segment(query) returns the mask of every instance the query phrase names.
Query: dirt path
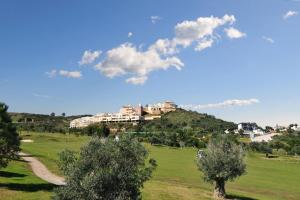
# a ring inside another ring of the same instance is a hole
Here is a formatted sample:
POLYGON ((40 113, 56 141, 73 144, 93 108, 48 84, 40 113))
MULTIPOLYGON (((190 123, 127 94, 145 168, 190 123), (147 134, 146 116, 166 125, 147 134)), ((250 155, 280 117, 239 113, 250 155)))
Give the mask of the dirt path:
POLYGON ((19 154, 23 159, 29 163, 35 175, 44 180, 50 183, 57 185, 65 185, 64 178, 62 177, 60 177, 50 172, 43 163, 42 163, 37 159, 27 154, 20 152, 19 154))

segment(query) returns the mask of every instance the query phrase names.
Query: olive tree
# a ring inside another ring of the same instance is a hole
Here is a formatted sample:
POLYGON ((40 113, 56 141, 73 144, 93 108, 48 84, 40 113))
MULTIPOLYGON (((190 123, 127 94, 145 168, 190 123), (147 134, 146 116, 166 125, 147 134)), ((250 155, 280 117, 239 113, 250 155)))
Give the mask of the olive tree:
POLYGON ((117 141, 111 138, 107 138, 107 140, 102 140, 98 137, 93 138, 87 145, 82 148, 79 154, 66 150, 60 153, 60 159, 59 166, 66 177, 66 185, 56 189, 54 199, 61 200, 83 199, 88 200, 136 200, 140 198, 140 190, 143 186, 144 182, 150 179, 152 173, 156 166, 155 160, 151 159, 147 159, 148 154, 145 148, 137 141, 128 137, 123 136, 117 141))
POLYGON ((21 149, 19 148, 20 144, 19 137, 15 127, 12 123, 11 119, 7 112, 8 108, 8 106, 3 103, 0 102, 0 168, 5 167, 7 166, 10 160, 19 158, 18 157, 18 151, 21 149))
POLYGON ((226 194, 225 189, 225 184, 228 180, 232 181, 239 176, 245 173, 246 166, 244 162, 244 153, 242 147, 235 142, 227 136, 219 136, 221 137, 211 139, 208 144, 207 149, 202 155, 198 157, 197 163, 199 169, 203 172, 204 180, 208 182, 215 183, 214 194, 214 199, 225 199, 226 194))

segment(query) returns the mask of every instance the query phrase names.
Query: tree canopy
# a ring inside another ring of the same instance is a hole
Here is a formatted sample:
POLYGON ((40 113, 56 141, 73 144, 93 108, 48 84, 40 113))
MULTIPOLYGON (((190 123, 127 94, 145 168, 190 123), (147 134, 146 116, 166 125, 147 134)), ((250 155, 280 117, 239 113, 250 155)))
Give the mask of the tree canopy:
POLYGON ((217 199, 224 199, 226 194, 225 191, 225 182, 229 180, 231 181, 245 173, 246 166, 244 162, 244 153, 242 148, 233 140, 229 136, 223 135, 225 136, 220 136, 216 138, 212 138, 208 144, 206 152, 202 156, 198 158, 198 168, 202 171, 204 176, 204 180, 208 182, 215 182, 215 188, 214 197, 217 199))
POLYGON ((8 114, 7 112, 8 108, 8 106, 3 103, 0 102, 0 168, 5 167, 7 166, 10 160, 19 158, 18 157, 18 151, 21 149, 19 148, 20 144, 19 137, 15 127, 12 123, 11 119, 8 114))
POLYGON ((94 137, 87 145, 82 148, 79 154, 67 150, 60 153, 60 160, 59 165, 61 169, 66 177, 66 185, 57 189, 55 193, 54 199, 64 200, 79 199, 91 199, 96 200, 101 199, 105 200, 120 199, 118 200, 133 199, 135 200, 140 198, 140 190, 143 186, 143 183, 149 179, 156 166, 155 160, 149 159, 147 165, 145 161, 147 158, 148 154, 145 148, 137 141, 126 136, 122 136, 118 142, 111 138, 102 139, 98 137, 94 137))

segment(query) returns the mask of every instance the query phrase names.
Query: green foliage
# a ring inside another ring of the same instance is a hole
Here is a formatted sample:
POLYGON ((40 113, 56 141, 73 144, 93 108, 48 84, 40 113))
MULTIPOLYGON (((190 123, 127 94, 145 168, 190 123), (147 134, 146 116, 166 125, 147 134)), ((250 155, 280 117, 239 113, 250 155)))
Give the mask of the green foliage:
POLYGON ((208 144, 207 149, 204 155, 198 157, 198 161, 197 163, 199 168, 203 173, 203 177, 205 181, 210 182, 215 182, 215 198, 223 198, 225 195, 225 182, 229 180, 231 181, 245 173, 246 166, 244 162, 244 157, 245 155, 242 148, 234 141, 226 135, 223 135, 216 138, 212 138, 208 144))
POLYGON ((237 177, 242 175, 245 171, 245 167, 244 158, 245 155, 242 148, 233 141, 224 135, 217 138, 212 138, 208 144, 207 149, 203 157, 198 159, 198 166, 200 170, 204 173, 204 179, 209 182, 214 181, 218 179, 222 179, 226 181, 229 180, 233 180, 237 177))
POLYGON ((189 129, 195 132, 205 133, 220 132, 224 133, 225 130, 233 130, 237 128, 235 124, 231 122, 227 122, 210 115, 204 114, 199 113, 194 111, 187 111, 183 109, 177 109, 176 111, 170 112, 162 115, 160 119, 156 119, 152 121, 144 122, 142 129, 142 131, 146 132, 157 131, 172 131, 180 129, 182 130, 189 129))
POLYGON ((285 150, 288 154, 293 155, 300 155, 300 132, 291 132, 293 133, 289 133, 281 135, 274 136, 272 141, 268 143, 270 144, 270 147, 277 149, 281 148, 285 150))
POLYGON ((13 122, 19 131, 29 131, 53 133, 67 133, 69 128, 70 122, 71 120, 88 115, 72 116, 67 117, 61 116, 54 116, 38 114, 22 113, 9 113, 13 122))
POLYGON ((117 199, 121 200, 130 199, 135 200, 141 197, 140 189, 142 188, 145 181, 149 180, 153 171, 156 167, 156 161, 150 158, 148 165, 145 164, 148 154, 146 150, 138 141, 130 139, 129 137, 121 137, 119 142, 109 138, 105 140, 95 137, 85 146, 81 150, 80 154, 78 155, 71 151, 63 151, 60 155, 60 161, 59 165, 64 174, 67 178, 67 185, 61 187, 56 190, 54 199, 62 199, 66 200, 79 199, 117 199))
POLYGON ((272 154, 272 149, 267 142, 253 142, 249 143, 249 146, 248 146, 250 150, 254 151, 268 154, 272 154))
POLYGON ((104 123, 102 124, 98 123, 96 124, 92 124, 84 128, 79 129, 73 128, 68 131, 71 133, 79 133, 83 135, 94 136, 104 137, 108 137, 110 133, 110 131, 109 127, 105 124, 104 123))
POLYGON ((15 127, 12 123, 11 119, 8 114, 7 112, 8 108, 4 103, 0 103, 0 168, 5 167, 7 166, 10 160, 19 158, 17 154, 20 149, 19 147, 20 145, 19 137, 15 127))

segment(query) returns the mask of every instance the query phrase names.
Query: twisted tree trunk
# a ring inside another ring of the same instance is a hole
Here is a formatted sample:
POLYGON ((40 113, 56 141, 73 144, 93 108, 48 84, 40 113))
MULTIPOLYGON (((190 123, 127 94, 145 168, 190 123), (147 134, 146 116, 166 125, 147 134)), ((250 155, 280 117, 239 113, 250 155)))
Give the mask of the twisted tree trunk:
POLYGON ((215 181, 216 185, 215 183, 214 195, 214 199, 218 200, 222 200, 226 199, 225 196, 226 196, 225 187, 225 181, 222 179, 217 180, 215 181))

